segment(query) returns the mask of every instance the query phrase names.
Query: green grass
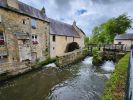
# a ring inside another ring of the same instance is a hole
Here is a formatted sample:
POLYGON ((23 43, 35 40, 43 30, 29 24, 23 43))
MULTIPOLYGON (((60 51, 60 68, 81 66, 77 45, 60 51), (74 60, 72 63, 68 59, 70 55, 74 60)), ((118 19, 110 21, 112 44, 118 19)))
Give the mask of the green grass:
POLYGON ((124 94, 126 82, 127 72, 128 69, 129 55, 130 57, 129 53, 123 57, 118 63, 116 66, 115 71, 112 73, 111 78, 111 79, 107 81, 105 89, 103 94, 101 98, 101 100, 124 100, 124 94))

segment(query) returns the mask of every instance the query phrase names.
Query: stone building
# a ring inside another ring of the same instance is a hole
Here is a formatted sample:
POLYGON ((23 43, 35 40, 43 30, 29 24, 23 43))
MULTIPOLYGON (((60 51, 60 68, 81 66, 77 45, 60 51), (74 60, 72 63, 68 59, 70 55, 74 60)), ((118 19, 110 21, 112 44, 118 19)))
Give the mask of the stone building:
POLYGON ((76 49, 82 49, 84 46, 84 38, 85 34, 81 29, 76 26, 76 22, 74 20, 73 25, 71 25, 61 22, 51 19, 50 20, 50 56, 53 58, 57 56, 61 56, 66 53, 69 52, 74 51, 76 49))
POLYGON ((21 2, 17 0, 0 0, 0 73, 2 72, 1 70, 3 69, 10 70, 7 68, 18 68, 23 69, 23 66, 28 66, 26 62, 30 63, 30 64, 35 62, 38 61, 44 61, 51 56, 51 58, 61 55, 65 53, 73 51, 76 49, 82 49, 84 46, 84 33, 81 29, 76 26, 76 22, 75 22, 71 25, 51 19, 47 17, 45 12, 45 8, 42 8, 42 10, 39 10, 35 8, 21 2))
POLYGON ((47 18, 45 13, 45 9, 39 10, 16 0, 0 0, 0 63, 9 63, 13 66, 18 65, 15 63, 19 63, 27 61, 34 62, 37 60, 40 61, 42 61, 49 57, 49 29, 50 31, 49 22, 47 18))
POLYGON ((114 44, 124 44, 127 48, 129 51, 131 47, 132 44, 133 46, 133 33, 129 33, 131 34, 125 34, 117 35, 114 40, 114 44))

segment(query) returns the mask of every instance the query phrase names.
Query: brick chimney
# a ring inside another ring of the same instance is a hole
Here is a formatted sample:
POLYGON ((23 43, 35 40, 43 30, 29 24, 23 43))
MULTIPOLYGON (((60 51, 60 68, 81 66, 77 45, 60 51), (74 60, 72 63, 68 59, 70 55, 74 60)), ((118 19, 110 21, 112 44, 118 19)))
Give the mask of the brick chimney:
POLYGON ((11 8, 19 9, 18 2, 18 0, 7 0, 7 3, 8 7, 13 7, 11 8))

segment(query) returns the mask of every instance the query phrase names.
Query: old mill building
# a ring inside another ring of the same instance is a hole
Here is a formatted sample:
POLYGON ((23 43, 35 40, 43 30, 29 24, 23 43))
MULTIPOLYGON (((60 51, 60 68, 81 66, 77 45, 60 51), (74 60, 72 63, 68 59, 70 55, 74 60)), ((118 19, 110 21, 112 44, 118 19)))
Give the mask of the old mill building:
POLYGON ((75 22, 71 25, 51 19, 46 16, 45 12, 45 8, 42 8, 42 10, 39 10, 35 8, 21 2, 17 0, 0 0, 0 67, 7 66, 15 66, 23 64, 23 62, 28 61, 32 63, 36 61, 43 61, 50 57, 55 57, 61 55, 65 53, 70 52, 76 49, 82 49, 84 46, 84 33, 81 29, 76 26, 76 22, 75 22))

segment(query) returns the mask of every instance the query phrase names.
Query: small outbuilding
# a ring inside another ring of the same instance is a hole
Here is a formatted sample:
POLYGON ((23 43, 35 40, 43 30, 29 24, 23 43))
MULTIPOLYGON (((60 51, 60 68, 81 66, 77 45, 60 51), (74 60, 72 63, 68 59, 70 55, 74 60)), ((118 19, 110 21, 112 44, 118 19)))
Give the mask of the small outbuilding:
POLYGON ((128 34, 130 33, 126 34, 117 35, 114 40, 114 44, 124 44, 129 50, 133 44, 133 33, 128 34))

